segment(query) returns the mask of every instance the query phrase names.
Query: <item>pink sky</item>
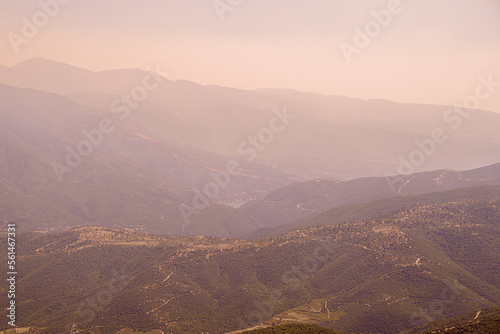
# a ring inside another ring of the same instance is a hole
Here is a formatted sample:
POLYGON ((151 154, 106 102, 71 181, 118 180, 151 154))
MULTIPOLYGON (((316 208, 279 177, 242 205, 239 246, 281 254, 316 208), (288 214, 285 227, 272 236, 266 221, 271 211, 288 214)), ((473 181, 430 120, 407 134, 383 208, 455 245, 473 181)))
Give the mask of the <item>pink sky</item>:
MULTIPOLYGON (((475 91, 478 76, 491 75, 500 82, 500 0, 400 0, 379 1, 375 0, 219 0, 223 3, 234 3, 232 10, 224 13, 222 21, 213 5, 213 0, 66 0, 48 21, 28 43, 19 45, 16 53, 9 40, 9 32, 22 36, 23 16, 31 21, 41 8, 37 1, 0 1, 0 65, 12 66, 24 60, 38 56, 94 70, 122 68, 143 68, 158 64, 170 72, 170 79, 185 79, 204 84, 214 84, 248 89, 263 88, 285 88, 363 98, 381 98, 404 102, 451 104, 460 103, 475 91), (364 29, 375 21, 372 11, 378 11, 399 8, 371 39, 370 44, 362 48, 347 62, 340 48, 342 42, 354 46, 355 28, 364 29)), ((500 85, 497 92, 479 107, 500 113, 500 85)), ((40 0, 42 4, 57 0, 40 0)))

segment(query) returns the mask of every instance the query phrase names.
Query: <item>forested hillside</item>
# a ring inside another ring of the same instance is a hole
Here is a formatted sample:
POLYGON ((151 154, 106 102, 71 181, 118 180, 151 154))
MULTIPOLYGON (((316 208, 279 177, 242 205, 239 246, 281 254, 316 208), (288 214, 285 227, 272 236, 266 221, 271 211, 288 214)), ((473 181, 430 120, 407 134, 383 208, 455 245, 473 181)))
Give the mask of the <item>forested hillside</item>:
POLYGON ((461 315, 500 304, 499 264, 500 260, 500 198, 487 200, 465 199, 451 202, 414 205, 377 218, 346 224, 328 225, 299 230, 279 236, 251 241, 223 238, 165 236, 94 227, 85 227, 57 234, 24 234, 19 239, 19 320, 21 326, 35 326, 45 333, 54 333, 66 327, 94 333, 113 333, 123 328, 145 331, 157 329, 174 333, 227 332, 260 324, 271 325, 302 322, 348 332, 379 333, 397 333, 434 320, 461 315))

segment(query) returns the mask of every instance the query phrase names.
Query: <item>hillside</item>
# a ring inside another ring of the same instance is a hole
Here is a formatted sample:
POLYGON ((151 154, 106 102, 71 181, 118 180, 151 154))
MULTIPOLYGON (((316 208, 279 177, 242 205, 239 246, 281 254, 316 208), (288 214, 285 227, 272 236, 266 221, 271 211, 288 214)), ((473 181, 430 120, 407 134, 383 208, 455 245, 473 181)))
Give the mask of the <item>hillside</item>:
POLYGON ((380 199, 398 196, 404 197, 409 196, 461 188, 488 185, 500 185, 500 163, 494 165, 467 171, 442 170, 387 177, 369 178, 362 178, 343 182, 331 179, 321 179, 288 185, 270 193, 262 199, 249 202, 238 210, 253 218, 265 227, 272 227, 310 218, 325 210, 340 206, 370 202, 380 199))
MULTIPOLYGON (((258 329, 249 331, 245 331, 244 333, 255 334, 282 334, 286 333, 299 334, 303 333, 334 334, 343 334, 341 332, 321 327, 316 325, 298 324, 290 324, 286 325, 280 325, 262 329, 258 329)), ((344 333, 345 334, 349 333, 344 333)))
MULTIPOLYGON (((500 307, 477 311, 457 318, 438 320, 427 324, 423 327, 417 326, 416 328, 406 331, 400 334, 411 334, 413 333, 428 334, 497 334, 500 330, 500 307)), ((304 333, 343 334, 344 333, 314 325, 302 324, 296 324, 280 325, 259 329, 245 331, 242 333, 257 334, 304 333)))
MULTIPOLYGON (((484 200, 464 200, 416 205, 395 211, 382 217, 348 224, 320 226, 293 232, 281 236, 251 241, 202 237, 178 237, 136 233, 97 227, 85 227, 57 234, 26 234, 19 237, 19 321, 21 326, 37 326, 49 334, 67 326, 97 333, 113 333, 122 328, 144 331, 158 329, 175 333, 197 333, 203 331, 219 333, 265 324, 308 323, 346 332, 398 333, 426 321, 463 315, 477 310, 500 305, 500 284, 498 272, 500 237, 498 226, 500 219, 500 197, 484 200), (441 300, 439 310, 432 306, 441 300), (418 310, 427 310, 427 318, 418 310)), ((7 297, 1 290, 1 301, 7 297)))
MULTIPOLYGON (((470 313, 456 318, 439 320, 431 322, 422 327, 418 326, 401 334, 410 334, 414 333, 427 334, 497 334, 500 330, 500 308, 497 307, 470 313)), ((257 334, 304 333, 343 334, 340 332, 315 325, 301 324, 296 324, 280 325, 259 329, 245 331, 242 333, 257 334)))
POLYGON ((407 206, 421 203, 440 202, 464 198, 483 199, 498 195, 498 188, 490 185, 500 185, 500 163, 490 166, 468 171, 437 171, 392 177, 399 183, 393 192, 387 178, 365 178, 348 181, 339 181, 331 179, 322 179, 306 182, 293 183, 270 193, 262 199, 251 201, 236 209, 221 205, 212 205, 192 215, 190 222, 185 228, 185 233, 224 237, 239 237, 249 239, 282 234, 301 228, 325 224, 342 223, 364 219, 407 206))
POLYGON ((441 203, 451 201, 457 201, 466 199, 479 200, 487 200, 491 198, 496 198, 500 196, 500 186, 477 186, 479 187, 463 188, 419 195, 391 197, 366 203, 339 206, 322 212, 318 214, 307 216, 294 222, 274 227, 261 228, 241 236, 247 239, 252 239, 283 234, 299 229, 315 226, 346 223, 367 219, 371 217, 377 217, 392 211, 415 205, 424 204, 441 203))
POLYGON ((497 308, 491 308, 470 313, 466 315, 451 319, 445 319, 434 321, 424 326, 420 326, 406 332, 407 334, 420 333, 423 331, 427 334, 433 333, 438 334, 442 334, 446 333, 453 334, 495 334, 500 332, 500 308, 496 307, 497 308))

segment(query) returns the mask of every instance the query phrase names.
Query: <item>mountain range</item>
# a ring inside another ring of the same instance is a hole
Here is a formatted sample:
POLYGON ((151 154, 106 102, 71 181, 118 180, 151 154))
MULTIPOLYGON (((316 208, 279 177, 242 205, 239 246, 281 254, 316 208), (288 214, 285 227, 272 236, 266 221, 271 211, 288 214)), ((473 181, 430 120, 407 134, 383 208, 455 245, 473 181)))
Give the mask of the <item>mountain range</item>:
POLYGON ((58 231, 89 224, 179 235, 242 236, 262 228, 270 228, 310 218, 324 210, 401 195, 413 195, 450 189, 497 183, 498 165, 490 166, 491 170, 466 171, 498 163, 500 114, 470 109, 470 117, 461 119, 457 107, 395 103, 381 100, 364 100, 277 89, 243 90, 214 86, 205 86, 182 80, 169 80, 163 69, 153 65, 145 70, 129 69, 96 72, 40 58, 34 58, 12 67, 0 67, 0 218, 20 222, 26 231, 58 231), (443 131, 439 143, 431 140, 436 128, 443 131), (241 208, 231 208, 223 205, 248 202, 241 208), (413 163, 416 156, 425 157, 417 164, 413 163))
MULTIPOLYGON (((449 106, 398 103, 382 100, 365 100, 280 89, 244 90, 170 79, 166 69, 151 65, 144 70, 124 69, 96 72, 36 57, 12 67, 0 67, 0 221, 16 221, 16 251, 18 271, 16 285, 17 325, 28 333, 150 333, 280 333, 287 332, 401 334, 428 333, 494 333, 499 331, 500 283, 500 113, 449 106)), ((0 245, 7 250, 7 224, 0 227, 0 245)), ((0 285, 0 304, 7 303, 7 285, 0 285)), ((0 266, 7 272, 7 262, 0 266)))

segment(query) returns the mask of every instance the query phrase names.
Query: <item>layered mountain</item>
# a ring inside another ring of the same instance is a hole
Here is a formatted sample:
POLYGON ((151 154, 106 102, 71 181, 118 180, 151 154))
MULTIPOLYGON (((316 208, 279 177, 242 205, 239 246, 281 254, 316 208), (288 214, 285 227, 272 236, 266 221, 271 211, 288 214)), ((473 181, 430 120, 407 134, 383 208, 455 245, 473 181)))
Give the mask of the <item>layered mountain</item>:
MULTIPOLYGON (((409 172, 447 168, 463 170, 498 163, 500 136, 497 130, 500 124, 500 114, 477 110, 464 110, 446 106, 395 103, 381 100, 364 100, 284 90, 266 90, 248 91, 216 86, 204 86, 182 80, 172 81, 168 79, 167 69, 158 69, 158 76, 163 75, 160 84, 147 92, 147 97, 141 100, 137 107, 148 110, 132 117, 149 130, 154 128, 158 136, 176 140, 223 155, 240 154, 244 157, 300 175, 306 180, 324 177, 331 177, 342 180, 390 173, 399 174, 408 169, 402 161, 411 161, 413 151, 423 151, 424 159, 411 167, 409 172), (282 128, 282 122, 274 122, 274 127, 270 124, 274 116, 273 109, 283 111, 284 107, 294 118, 289 118, 282 128), (175 124, 175 129, 161 131, 163 124, 175 124), (440 128, 443 133, 437 138, 432 134, 440 128), (275 128, 274 133, 261 130, 275 128), (259 138, 252 144, 250 137, 259 138)), ((148 67, 149 72, 128 69, 99 72, 94 72, 43 59, 37 58, 0 71, 0 82, 12 86, 42 90, 63 95, 84 104, 110 109, 115 99, 130 97, 136 87, 144 85, 146 74, 156 70, 156 66, 148 67)))
POLYGON ((263 227, 242 236, 247 239, 254 239, 264 237, 274 236, 309 227, 333 224, 343 224, 365 219, 372 217, 377 217, 392 211, 402 209, 414 205, 423 204, 442 203, 450 201, 457 201, 465 199, 478 200, 487 200, 490 198, 494 198, 500 195, 500 186, 481 186, 469 188, 461 188, 453 190, 409 196, 400 196, 377 200, 370 202, 358 204, 345 205, 329 209, 311 217, 306 217, 293 222, 273 227, 263 227))
MULTIPOLYGON (((54 234, 31 233, 19 235, 18 322, 19 327, 34 327, 42 333, 73 331, 101 333, 115 333, 126 328, 144 332, 155 330, 176 333, 223 333, 261 325, 268 326, 295 323, 313 324, 346 332, 377 333, 399 333, 440 319, 461 316, 500 305, 500 283, 498 274, 500 259, 500 196, 491 196, 484 200, 465 199, 414 205, 381 216, 347 224, 327 225, 300 230, 279 236, 252 241, 224 238, 198 237, 181 237, 147 234, 100 227, 85 227, 54 234)), ((3 301, 7 295, 2 287, 0 297, 3 301)))
POLYGON ((444 168, 463 170, 497 163, 500 150, 500 114, 478 110, 459 110, 445 106, 406 104, 377 100, 364 100, 283 90, 262 90, 250 91, 214 86, 204 86, 183 80, 171 81, 163 69, 152 66, 145 70, 129 69, 95 72, 37 57, 9 68, 0 66, 0 218, 21 222, 26 230, 56 230, 88 224, 185 235, 238 236, 262 227, 273 227, 300 219, 308 219, 321 211, 342 205, 362 203, 401 194, 414 194, 494 183, 491 179, 479 180, 482 176, 465 175, 448 170, 419 175, 417 171, 444 168), (220 205, 258 199, 239 209, 231 210, 220 205), (385 179, 375 177, 408 173, 412 175, 385 179), (415 152, 420 152, 421 161, 415 165, 415 152), (437 143, 434 133, 440 128, 442 132, 437 143))
MULTIPOLYGON (((22 224, 26 230, 48 230, 92 223, 105 226, 126 227, 165 233, 181 233, 186 221, 179 207, 184 204, 192 205, 196 193, 193 189, 202 188, 210 182, 214 182, 213 176, 227 171, 228 158, 191 147, 174 145, 133 124, 123 124, 115 115, 103 113, 97 109, 76 103, 60 95, 33 90, 0 85, 0 211, 0 215, 6 219, 13 217, 22 224)), ((240 159, 240 173, 232 175, 230 184, 220 190, 216 200, 221 201, 241 197, 252 197, 295 180, 289 175, 284 175, 269 167, 249 163, 240 159)))
MULTIPOLYGON (((384 177, 362 178, 343 182, 332 179, 319 179, 311 181, 291 184, 272 192, 263 198, 247 203, 238 210, 268 228, 288 224, 297 221, 305 221, 328 209, 349 205, 366 203, 385 198, 409 196, 443 191, 453 189, 489 185, 500 185, 500 163, 490 166, 467 171, 441 170, 404 175, 399 175, 384 177)), ((402 203, 406 199, 401 199, 402 203)), ((352 206, 356 208, 360 206, 352 206)))

